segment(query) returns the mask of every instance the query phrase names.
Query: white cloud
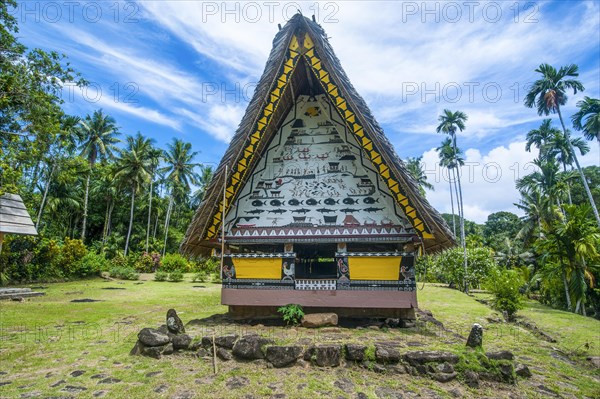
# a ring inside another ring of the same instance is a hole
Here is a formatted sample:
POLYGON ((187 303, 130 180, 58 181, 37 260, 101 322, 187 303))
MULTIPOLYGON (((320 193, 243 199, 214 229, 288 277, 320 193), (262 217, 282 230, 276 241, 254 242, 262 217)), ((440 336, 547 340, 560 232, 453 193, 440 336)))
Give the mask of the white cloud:
MULTIPOLYGON (((499 211, 508 211, 521 215, 520 211, 513 204, 519 201, 520 196, 515 187, 516 180, 534 171, 535 167, 532 162, 536 155, 535 151, 531 153, 525 151, 525 141, 514 141, 505 146, 498 146, 486 152, 470 148, 465 151, 465 165, 462 169, 461 179, 464 202, 465 217, 478 223, 485 223, 489 214, 499 211)), ((435 191, 427 191, 427 197, 431 204, 439 211, 445 213, 451 213, 450 191, 447 171, 439 166, 439 158, 434 148, 423 153, 423 161, 429 182, 434 185, 435 191)), ((598 165, 598 159, 599 153, 597 145, 593 145, 590 153, 580 159, 583 166, 598 165)))

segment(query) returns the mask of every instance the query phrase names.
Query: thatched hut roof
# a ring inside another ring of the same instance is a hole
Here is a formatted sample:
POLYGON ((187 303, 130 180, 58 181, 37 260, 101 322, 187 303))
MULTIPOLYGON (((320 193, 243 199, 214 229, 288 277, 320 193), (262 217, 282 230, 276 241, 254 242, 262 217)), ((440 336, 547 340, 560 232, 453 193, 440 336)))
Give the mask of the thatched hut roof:
POLYGON ((182 252, 192 255, 205 255, 218 245, 224 190, 226 197, 226 212, 235 199, 256 164, 281 123, 293 105, 296 97, 302 93, 319 94, 326 93, 349 128, 363 145, 363 149, 378 168, 382 177, 413 224, 428 252, 437 251, 455 244, 453 235, 442 217, 420 193, 418 186, 393 148, 365 102, 349 81, 323 30, 316 22, 297 14, 275 36, 272 49, 264 71, 244 116, 207 189, 203 202, 197 210, 181 245, 182 252), (226 164, 229 169, 225 177, 226 164), (223 190, 226 179, 228 185, 223 190))

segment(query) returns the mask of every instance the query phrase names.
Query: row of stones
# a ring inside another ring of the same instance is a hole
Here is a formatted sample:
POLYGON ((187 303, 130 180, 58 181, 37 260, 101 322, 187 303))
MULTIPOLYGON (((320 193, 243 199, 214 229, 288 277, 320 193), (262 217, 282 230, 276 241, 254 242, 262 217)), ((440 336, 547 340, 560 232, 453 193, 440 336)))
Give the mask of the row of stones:
MULTIPOLYGON (((192 344, 192 338, 185 334, 171 334, 162 327, 158 330, 144 328, 138 335, 138 342, 130 354, 148 356, 158 358, 162 355, 168 355, 180 350, 193 350, 201 357, 217 356, 224 361, 235 359, 244 361, 264 359, 276 368, 292 366, 298 362, 309 362, 321 367, 333 367, 340 366, 344 360, 378 372, 391 371, 399 373, 425 374, 441 382, 454 380, 458 375, 453 366, 459 362, 459 356, 450 352, 432 351, 412 351, 401 354, 399 350, 391 345, 375 344, 374 353, 369 353, 369 348, 365 345, 351 343, 345 344, 325 344, 308 346, 296 345, 280 346, 272 340, 258 335, 248 335, 241 337, 234 334, 213 337, 204 337, 199 341, 192 344)), ((486 353, 489 360, 507 360, 500 366, 500 374, 483 373, 482 378, 507 382, 514 382, 513 354, 507 351, 486 353)), ((465 376, 468 383, 473 386, 479 385, 477 376, 470 374, 465 376)), ((529 369, 517 367, 517 374, 526 377, 530 376, 529 369)))

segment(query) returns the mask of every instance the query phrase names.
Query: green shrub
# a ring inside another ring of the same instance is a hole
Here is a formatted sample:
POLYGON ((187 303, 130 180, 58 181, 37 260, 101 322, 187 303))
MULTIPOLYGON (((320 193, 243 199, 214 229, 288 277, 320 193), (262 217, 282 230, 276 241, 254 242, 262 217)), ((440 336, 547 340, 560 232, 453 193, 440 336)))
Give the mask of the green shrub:
POLYGON ((188 260, 180 254, 176 253, 167 254, 162 258, 161 263, 161 269, 168 272, 176 271, 187 272, 190 270, 190 266, 188 260))
POLYGON ((112 277, 125 280, 137 280, 139 279, 139 275, 133 268, 129 267, 112 267, 109 272, 111 277, 112 277))
POLYGON ((118 253, 110 260, 110 264, 111 268, 115 267, 120 268, 124 268, 129 266, 129 263, 127 258, 125 258, 123 254, 119 253, 118 253))
POLYGON ((509 320, 513 320, 515 312, 523 307, 522 302, 522 297, 520 290, 524 283, 521 275, 516 270, 498 269, 494 269, 487 280, 485 286, 494 296, 492 302, 492 306, 498 310, 507 313, 509 320))
POLYGON ((88 251, 83 242, 78 239, 71 239, 66 237, 63 245, 60 251, 59 264, 65 275, 70 276, 82 276, 78 273, 82 258, 87 255, 88 251))
POLYGON ((204 271, 200 271, 193 276, 192 281, 195 282, 200 282, 204 283, 208 281, 209 277, 204 271))
POLYGON ((302 306, 297 304, 290 304, 283 306, 278 309, 278 313, 281 313, 283 319, 287 324, 298 325, 303 317, 304 313, 302 306))
MULTIPOLYGON (((464 256, 463 249, 459 247, 455 247, 445 251, 435 256, 433 273, 440 278, 440 281, 453 285, 464 291, 464 280, 465 276, 464 263, 464 256)), ((470 288, 477 288, 487 278, 492 270, 495 269, 496 265, 491 249, 483 247, 477 248, 467 248, 468 270, 467 279, 470 288)))
POLYGON ((165 271, 158 271, 155 273, 154 280, 157 281, 165 281, 168 279, 169 275, 169 273, 165 271))
POLYGON ((82 276, 86 276, 96 274, 102 271, 109 270, 110 266, 110 262, 105 259, 104 255, 93 252, 89 252, 80 260, 77 271, 77 275, 82 276))
POLYGON ((183 272, 179 270, 173 270, 169 275, 168 279, 172 282, 179 282, 184 280, 183 272))
POLYGON ((133 266, 138 272, 143 273, 149 273, 153 272, 155 267, 155 263, 153 258, 149 253, 144 252, 134 260, 133 266))

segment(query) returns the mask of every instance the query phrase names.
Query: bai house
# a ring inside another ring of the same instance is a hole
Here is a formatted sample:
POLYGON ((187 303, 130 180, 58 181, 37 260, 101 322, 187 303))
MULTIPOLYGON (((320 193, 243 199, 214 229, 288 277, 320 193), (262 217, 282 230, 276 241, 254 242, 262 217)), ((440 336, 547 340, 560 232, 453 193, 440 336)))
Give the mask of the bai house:
POLYGON ((301 304, 308 312, 334 309, 339 315, 413 318, 417 304, 414 262, 419 253, 436 251, 454 245, 454 238, 443 220, 422 195, 367 106, 349 81, 332 49, 323 30, 317 23, 297 14, 277 34, 264 72, 239 127, 189 228, 181 248, 186 254, 205 255, 223 249, 222 301, 234 316, 249 317, 273 313, 277 307, 289 304, 301 304))

